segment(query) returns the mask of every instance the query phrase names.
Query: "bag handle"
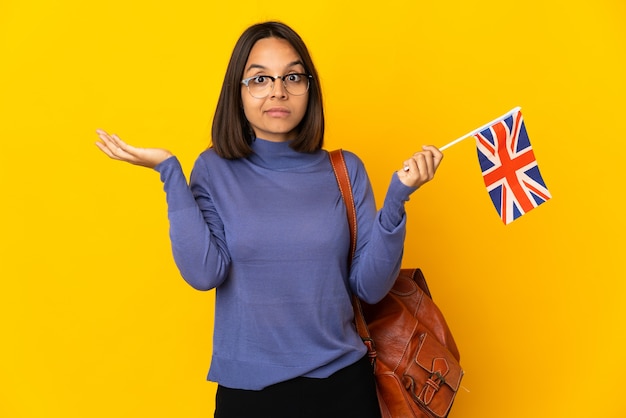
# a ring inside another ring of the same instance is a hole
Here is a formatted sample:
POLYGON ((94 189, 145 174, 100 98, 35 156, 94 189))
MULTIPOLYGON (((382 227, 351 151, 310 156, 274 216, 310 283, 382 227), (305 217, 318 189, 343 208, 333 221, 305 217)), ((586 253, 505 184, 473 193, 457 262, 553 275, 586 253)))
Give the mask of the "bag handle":
MULTIPOLYGON (((347 217, 350 229, 350 252, 348 260, 348 266, 350 267, 356 248, 357 227, 356 216, 356 210, 350 181, 342 150, 338 149, 329 152, 330 161, 343 199, 346 206, 347 217)), ((373 341, 370 335, 359 298, 353 293, 352 300, 356 327, 358 333, 368 348, 368 355, 373 365, 376 355, 373 341)))

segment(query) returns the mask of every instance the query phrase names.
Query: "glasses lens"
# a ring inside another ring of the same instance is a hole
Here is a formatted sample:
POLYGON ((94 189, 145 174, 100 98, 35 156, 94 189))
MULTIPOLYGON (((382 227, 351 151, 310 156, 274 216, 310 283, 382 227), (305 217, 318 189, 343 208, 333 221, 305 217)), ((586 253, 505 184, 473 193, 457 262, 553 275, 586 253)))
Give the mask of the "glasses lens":
POLYGON ((286 74, 283 78, 284 85, 288 93, 294 95, 302 95, 306 93, 309 87, 309 77, 305 74, 286 74))
POLYGON ((248 81, 248 87, 250 94, 254 97, 258 98, 262 98, 268 95, 273 85, 273 82, 271 78, 266 76, 258 76, 248 81))
MULTIPOLYGON (((293 73, 281 77, 284 88, 290 95, 303 95, 308 91, 309 85, 309 76, 305 74, 293 73)), ((254 97, 259 99, 267 97, 274 87, 274 81, 272 77, 260 75, 250 79, 247 79, 247 86, 250 94, 254 97)))

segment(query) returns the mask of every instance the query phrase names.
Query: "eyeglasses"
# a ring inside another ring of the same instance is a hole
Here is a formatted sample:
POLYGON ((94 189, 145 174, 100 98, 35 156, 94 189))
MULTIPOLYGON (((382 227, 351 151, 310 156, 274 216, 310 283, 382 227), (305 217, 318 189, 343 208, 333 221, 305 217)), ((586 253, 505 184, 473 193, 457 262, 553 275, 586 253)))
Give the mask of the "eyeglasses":
POLYGON ((281 79, 285 89, 289 94, 297 96, 303 95, 309 90, 310 79, 312 79, 311 75, 300 73, 290 73, 285 75, 272 77, 267 75, 258 75, 241 80, 241 83, 246 86, 251 96, 260 99, 267 97, 274 88, 274 83, 276 79, 281 79))

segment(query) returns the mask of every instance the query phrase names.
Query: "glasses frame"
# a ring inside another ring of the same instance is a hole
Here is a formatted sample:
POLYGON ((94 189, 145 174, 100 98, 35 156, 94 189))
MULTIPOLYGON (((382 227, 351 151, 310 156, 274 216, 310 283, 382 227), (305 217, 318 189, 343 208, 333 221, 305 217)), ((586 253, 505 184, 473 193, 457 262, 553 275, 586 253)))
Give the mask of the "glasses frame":
POLYGON ((308 91, 310 87, 310 83, 314 76, 304 73, 289 73, 281 76, 273 76, 265 75, 261 74, 246 78, 241 81, 241 84, 245 85, 250 95, 255 98, 260 99, 268 97, 274 89, 276 79, 280 79, 282 81, 284 90, 291 95, 298 96, 304 95, 308 91), (291 75, 296 75, 306 77, 307 83, 306 89, 303 93, 299 94, 295 94, 290 92, 287 87, 285 83, 285 77, 293 76, 291 75), (266 77, 272 80, 272 83, 266 95, 262 96, 254 96, 250 90, 249 82, 260 77, 266 77))

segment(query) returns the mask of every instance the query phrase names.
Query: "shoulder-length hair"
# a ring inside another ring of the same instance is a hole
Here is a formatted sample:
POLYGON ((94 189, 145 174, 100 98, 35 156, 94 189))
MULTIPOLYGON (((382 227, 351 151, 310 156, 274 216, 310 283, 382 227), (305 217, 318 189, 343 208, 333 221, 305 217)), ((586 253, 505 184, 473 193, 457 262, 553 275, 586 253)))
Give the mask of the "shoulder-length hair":
POLYGON ((302 60, 305 72, 311 75, 307 108, 304 116, 297 128, 298 135, 289 145, 295 150, 301 152, 313 152, 322 148, 324 132, 324 119, 321 89, 317 72, 305 43, 295 31, 283 23, 270 21, 253 25, 244 31, 237 42, 232 53, 226 72, 213 121, 212 130, 212 145, 217 154, 224 158, 233 159, 246 157, 252 153, 250 145, 254 135, 253 131, 244 114, 241 94, 241 82, 250 51, 258 40, 268 38, 276 38, 283 39, 290 43, 302 60))

